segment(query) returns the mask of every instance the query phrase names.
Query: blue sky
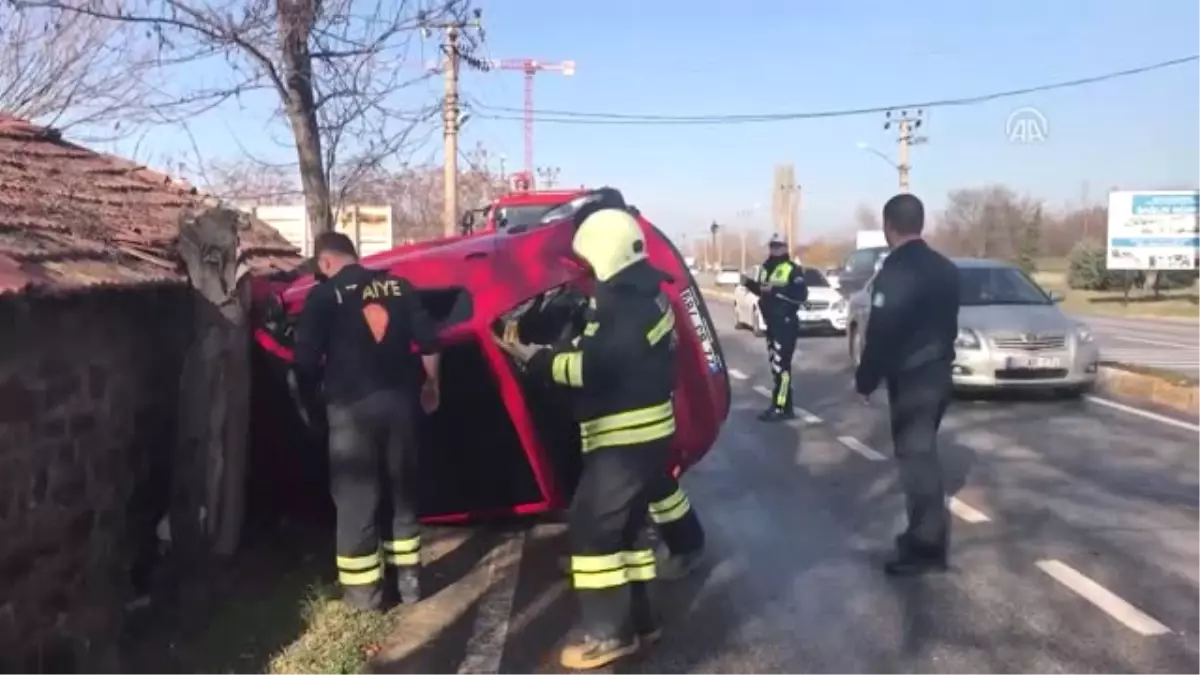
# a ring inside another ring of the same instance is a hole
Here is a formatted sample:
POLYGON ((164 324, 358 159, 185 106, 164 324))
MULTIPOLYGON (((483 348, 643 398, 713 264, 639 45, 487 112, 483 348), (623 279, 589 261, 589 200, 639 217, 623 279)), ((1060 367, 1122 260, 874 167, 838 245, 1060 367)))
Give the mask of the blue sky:
MULTIPOLYGON (((1197 53, 1200 10, 1195 0, 1009 0, 1005 1, 759 0, 741 2, 493 0, 482 2, 489 57, 577 61, 574 78, 546 72, 535 79, 535 99, 538 109, 679 115, 798 112, 875 106, 979 94, 1099 74, 1197 53)), ((1034 94, 970 107, 927 110, 928 143, 913 149, 912 190, 937 210, 949 189, 1002 182, 1059 206, 1103 199, 1108 189, 1195 186, 1200 162, 1200 70, 1193 64, 1079 88, 1034 94), (1048 139, 1038 144, 1012 144, 1004 129, 1009 113, 1024 106, 1036 107, 1048 121, 1048 139)), ((535 129, 536 164, 560 167, 562 183, 615 184, 667 231, 699 233, 712 218, 733 223, 738 212, 761 203, 757 226, 765 229, 770 208, 773 165, 792 162, 805 191, 800 234, 805 239, 846 228, 858 203, 878 206, 895 191, 896 173, 879 158, 855 147, 859 141, 895 156, 895 134, 883 131, 881 114, 833 119, 718 126, 621 126, 538 124, 535 129)), ((237 127, 212 115, 197 123, 206 150, 236 156, 239 142, 257 152, 291 158, 245 121, 257 111, 240 112, 237 127)), ((510 171, 522 162, 522 124, 476 117, 468 122, 464 140, 506 155, 510 171)), ((464 75, 465 96, 493 106, 522 107, 522 75, 516 71, 464 75)), ((142 142, 162 151, 181 144, 176 132, 161 130, 142 142)), ((426 90, 431 101, 441 93, 435 81, 426 90)), ((437 141, 424 154, 437 153, 437 141)))

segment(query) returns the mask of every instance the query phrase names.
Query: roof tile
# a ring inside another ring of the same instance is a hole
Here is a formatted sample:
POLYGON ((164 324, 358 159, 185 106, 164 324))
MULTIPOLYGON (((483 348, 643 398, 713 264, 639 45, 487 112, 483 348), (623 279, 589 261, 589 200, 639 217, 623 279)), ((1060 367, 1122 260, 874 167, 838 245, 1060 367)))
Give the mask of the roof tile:
MULTIPOLYGON (((100 286, 130 286, 186 281, 174 252, 179 217, 185 209, 200 207, 212 199, 188 184, 132 162, 65 142, 57 131, 0 113, 0 295, 33 291, 49 293, 69 292, 100 286)), ((249 230, 242 232, 240 258, 253 270, 271 271, 290 268, 300 261, 299 253, 275 229, 254 219, 249 230)))

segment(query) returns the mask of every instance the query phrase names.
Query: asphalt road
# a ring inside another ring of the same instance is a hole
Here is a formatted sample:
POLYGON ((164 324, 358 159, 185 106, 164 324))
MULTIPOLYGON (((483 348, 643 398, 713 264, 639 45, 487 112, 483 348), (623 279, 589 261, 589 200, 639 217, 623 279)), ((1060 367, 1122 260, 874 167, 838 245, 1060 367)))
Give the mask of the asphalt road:
POLYGON ((1143 365, 1180 372, 1195 377, 1200 376, 1200 330, 1195 319, 1127 318, 1083 315, 1076 317, 1088 324, 1094 331, 1104 360, 1143 365))
MULTIPOLYGON (((1012 400, 962 402, 950 408, 941 444, 956 519, 950 572, 918 579, 890 580, 878 568, 903 520, 882 399, 867 407, 852 401, 842 338, 802 339, 796 363, 797 400, 809 421, 766 426, 753 420, 767 400, 758 390, 770 384, 762 345, 747 333, 731 331, 732 314, 718 302, 710 302, 734 383, 734 407, 716 447, 683 481, 708 528, 709 564, 695 577, 660 588, 668 623, 664 641, 608 672, 1198 672, 1198 591, 1200 580, 1197 425, 1138 413, 1098 401, 1012 400)), ((568 628, 573 609, 566 584, 554 561, 564 547, 561 524, 545 522, 510 529, 438 529, 428 572, 446 586, 407 615, 381 654, 383 670, 393 672, 556 672, 556 647, 568 628)))

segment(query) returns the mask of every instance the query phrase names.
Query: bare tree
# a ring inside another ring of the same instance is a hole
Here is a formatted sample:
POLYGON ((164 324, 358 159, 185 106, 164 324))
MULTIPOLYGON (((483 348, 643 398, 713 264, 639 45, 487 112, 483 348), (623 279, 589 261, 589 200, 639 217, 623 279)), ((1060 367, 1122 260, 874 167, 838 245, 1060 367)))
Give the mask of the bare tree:
POLYGON ((147 95, 147 83, 142 79, 147 69, 147 43, 137 39, 129 27, 80 14, 61 16, 46 10, 19 11, 9 0, 0 0, 0 112, 61 129, 84 128, 95 137, 103 126, 105 136, 116 137, 133 131, 132 116, 142 106, 147 95))
POLYGON ((1001 259, 1024 263, 1040 254, 1040 238, 1043 220, 1041 201, 1019 196, 1008 187, 1001 185, 983 187, 950 191, 947 205, 932 235, 935 242, 945 251, 952 254, 1001 259))
POLYGON ((203 188, 208 192, 222 199, 241 206, 260 206, 293 204, 304 195, 297 184, 293 173, 281 167, 261 164, 245 158, 234 160, 215 160, 203 166, 203 188))
POLYGON ((162 67, 183 66, 192 79, 199 63, 225 63, 225 81, 217 85, 193 88, 179 94, 181 98, 209 101, 213 106, 265 91, 277 97, 276 114, 286 120, 293 136, 310 229, 314 235, 333 229, 331 179, 342 156, 364 169, 378 166, 403 149, 413 128, 430 117, 430 105, 404 105, 403 89, 429 76, 422 68, 408 68, 409 43, 424 19, 438 19, 467 11, 467 0, 135 0, 135 6, 114 9, 106 0, 11 0, 17 7, 49 9, 55 17, 81 15, 142 28, 158 42, 162 67))

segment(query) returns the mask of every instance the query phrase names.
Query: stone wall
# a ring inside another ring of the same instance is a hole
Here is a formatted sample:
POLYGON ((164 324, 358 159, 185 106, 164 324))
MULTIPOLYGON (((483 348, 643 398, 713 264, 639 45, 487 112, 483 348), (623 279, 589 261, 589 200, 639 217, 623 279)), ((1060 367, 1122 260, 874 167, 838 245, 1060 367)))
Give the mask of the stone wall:
POLYGON ((139 556, 154 545, 153 528, 167 495, 169 459, 174 442, 178 380, 190 315, 187 289, 147 289, 132 291, 99 291, 65 299, 0 298, 0 671, 99 671, 113 667, 123 607, 133 597, 132 578, 139 556))

